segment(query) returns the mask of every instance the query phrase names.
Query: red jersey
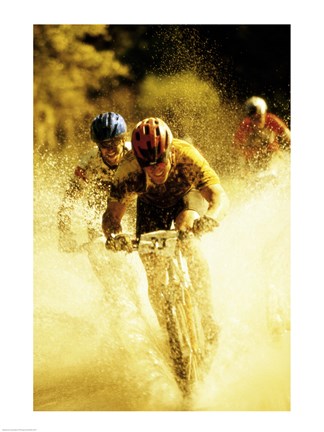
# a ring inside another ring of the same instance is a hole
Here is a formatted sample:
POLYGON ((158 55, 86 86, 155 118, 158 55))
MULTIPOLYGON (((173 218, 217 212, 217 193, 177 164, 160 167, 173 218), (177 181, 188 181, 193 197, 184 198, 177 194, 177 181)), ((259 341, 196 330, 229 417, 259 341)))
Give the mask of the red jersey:
POLYGON ((283 121, 275 115, 271 113, 266 113, 265 123, 263 128, 254 127, 252 120, 248 117, 243 120, 238 129, 234 135, 234 146, 238 148, 247 162, 251 162, 260 168, 265 166, 271 158, 272 154, 282 149, 288 148, 290 144, 290 131, 283 121))

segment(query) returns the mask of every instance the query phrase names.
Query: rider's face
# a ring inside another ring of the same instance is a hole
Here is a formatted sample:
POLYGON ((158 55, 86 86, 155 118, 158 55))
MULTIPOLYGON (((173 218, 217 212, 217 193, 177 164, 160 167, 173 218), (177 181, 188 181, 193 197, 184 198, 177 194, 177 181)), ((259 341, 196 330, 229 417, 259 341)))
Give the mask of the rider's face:
POLYGON ((144 169, 146 173, 154 184, 161 184, 165 183, 169 175, 169 174, 171 167, 171 162, 169 158, 164 162, 161 162, 151 166, 145 167, 144 169))
POLYGON ((263 128, 265 124, 266 114, 264 113, 256 113, 250 117, 253 127, 261 129, 263 128))
POLYGON ((111 166, 115 166, 119 164, 120 161, 122 156, 124 143, 124 139, 122 138, 116 138, 111 140, 102 142, 103 143, 99 143, 99 147, 102 159, 103 159, 104 163, 111 166))

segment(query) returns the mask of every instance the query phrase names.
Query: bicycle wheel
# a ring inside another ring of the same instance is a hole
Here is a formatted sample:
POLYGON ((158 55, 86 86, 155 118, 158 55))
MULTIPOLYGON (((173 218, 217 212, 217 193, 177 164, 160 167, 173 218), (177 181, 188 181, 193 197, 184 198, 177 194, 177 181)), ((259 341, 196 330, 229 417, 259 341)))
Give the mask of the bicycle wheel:
POLYGON ((171 301, 166 301, 166 324, 169 337, 170 351, 172 361, 173 361, 175 373, 179 386, 185 395, 190 393, 193 385, 201 378, 200 367, 204 353, 204 336, 199 317, 198 309, 193 303, 189 290, 185 289, 182 301, 178 300, 173 305, 171 301))

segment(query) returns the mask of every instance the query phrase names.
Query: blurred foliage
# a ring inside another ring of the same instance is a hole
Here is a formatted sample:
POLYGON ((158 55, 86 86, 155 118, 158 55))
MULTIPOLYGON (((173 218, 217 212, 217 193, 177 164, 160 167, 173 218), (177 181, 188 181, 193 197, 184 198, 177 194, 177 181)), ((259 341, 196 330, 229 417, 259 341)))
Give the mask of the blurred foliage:
POLYGON ((231 151, 232 132, 238 119, 233 113, 229 114, 230 107, 221 100, 220 93, 212 83, 202 79, 192 72, 181 72, 166 76, 149 75, 142 83, 139 90, 138 102, 141 109, 141 118, 151 116, 152 114, 165 120, 170 127, 175 137, 183 138, 194 144, 206 157, 212 165, 217 166, 220 171, 224 173, 228 171, 230 162, 232 158, 231 151))
POLYGON ((89 146, 89 127, 92 119, 99 113, 105 111, 115 111, 123 115, 128 125, 129 133, 138 121, 147 116, 159 116, 168 122, 175 136, 188 138, 200 148, 220 173, 230 172, 235 168, 235 156, 231 145, 232 135, 240 118, 243 101, 253 93, 265 97, 271 110, 289 122, 290 110, 289 76, 290 68, 290 25, 240 25, 34 25, 34 94, 35 148, 38 154, 60 151, 75 157, 86 151, 89 146))
POLYGON ((126 65, 122 65, 116 58, 114 51, 110 50, 98 51, 93 44, 85 42, 89 37, 99 41, 108 42, 110 38, 108 26, 103 25, 34 25, 34 96, 35 148, 41 151, 54 150, 65 145, 70 141, 81 142, 88 139, 89 121, 100 111, 112 110, 111 106, 118 106, 110 95, 113 89, 118 89, 121 78, 129 76, 129 69, 126 65))
POLYGON ((214 116, 218 109, 220 104, 220 99, 215 88, 211 86, 208 82, 202 80, 197 76, 190 72, 183 72, 177 74, 161 77, 153 75, 148 76, 142 83, 138 100, 142 111, 142 116, 148 116, 153 112, 158 116, 164 118, 173 131, 174 135, 179 137, 192 136, 197 139, 202 137, 200 125, 201 121, 211 114, 214 116))

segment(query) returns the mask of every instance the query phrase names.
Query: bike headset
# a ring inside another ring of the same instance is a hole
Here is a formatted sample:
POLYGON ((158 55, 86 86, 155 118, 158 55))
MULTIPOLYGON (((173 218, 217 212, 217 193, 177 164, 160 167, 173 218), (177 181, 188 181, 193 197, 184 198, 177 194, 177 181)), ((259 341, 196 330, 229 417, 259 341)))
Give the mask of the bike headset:
POLYGON ((245 111, 247 116, 250 117, 256 114, 262 115, 266 113, 268 107, 266 102, 263 98, 255 96, 253 96, 245 101, 245 111))
POLYGON ((142 168, 158 164, 167 160, 173 140, 173 136, 170 129, 166 123, 159 118, 151 117, 143 120, 138 123, 133 130, 131 142, 132 142, 132 147, 136 158, 139 164, 142 168))
POLYGON ((99 147, 101 142, 109 141, 117 137, 122 138, 126 135, 127 129, 126 123, 124 119, 120 114, 113 112, 107 112, 97 115, 93 120, 91 126, 90 132, 91 136, 91 140, 97 143, 99 147))

